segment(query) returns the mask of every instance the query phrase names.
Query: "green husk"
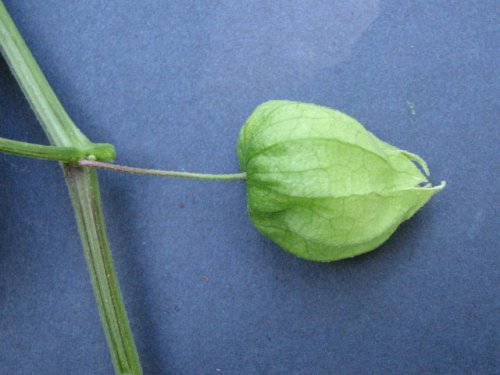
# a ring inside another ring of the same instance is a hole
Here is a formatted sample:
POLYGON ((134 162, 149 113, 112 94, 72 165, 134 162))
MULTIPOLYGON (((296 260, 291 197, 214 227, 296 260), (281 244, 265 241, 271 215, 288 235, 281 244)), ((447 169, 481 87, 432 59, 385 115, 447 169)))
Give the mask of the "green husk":
POLYGON ((300 257, 316 261, 332 261, 355 256, 374 249, 384 242, 394 232, 401 222, 408 219, 436 193, 444 187, 444 183, 435 187, 429 187, 427 178, 414 162, 418 162, 427 174, 428 170, 424 161, 418 156, 399 149, 380 140, 354 119, 336 110, 311 104, 285 101, 270 101, 259 106, 249 118, 241 130, 238 145, 238 153, 242 170, 247 173, 248 207, 250 218, 260 232, 273 240, 286 250, 300 257))

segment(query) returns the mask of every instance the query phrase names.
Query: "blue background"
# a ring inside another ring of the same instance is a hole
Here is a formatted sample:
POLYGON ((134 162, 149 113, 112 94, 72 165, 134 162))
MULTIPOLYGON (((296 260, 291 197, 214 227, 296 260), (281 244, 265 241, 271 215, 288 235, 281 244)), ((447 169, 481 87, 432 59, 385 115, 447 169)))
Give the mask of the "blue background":
MULTIPOLYGON (((235 148, 239 129, 257 104, 270 99, 300 100, 330 106, 352 115, 383 140, 421 155, 429 164, 433 184, 445 179, 448 186, 376 251, 354 259, 328 264, 309 263, 286 253, 256 232, 246 214, 245 183, 174 180, 100 172, 104 208, 117 269, 145 374, 499 374, 499 249, 500 245, 499 192, 499 6, 497 1, 340 1, 189 1, 8 0, 4 2, 71 117, 93 141, 114 143, 120 164, 205 172, 238 172, 235 148)), ((62 173, 57 163, 1 155, 0 160, 0 374, 112 374, 112 369, 62 173)), ((41 143, 47 141, 3 60, 0 64, 0 136, 41 143)))

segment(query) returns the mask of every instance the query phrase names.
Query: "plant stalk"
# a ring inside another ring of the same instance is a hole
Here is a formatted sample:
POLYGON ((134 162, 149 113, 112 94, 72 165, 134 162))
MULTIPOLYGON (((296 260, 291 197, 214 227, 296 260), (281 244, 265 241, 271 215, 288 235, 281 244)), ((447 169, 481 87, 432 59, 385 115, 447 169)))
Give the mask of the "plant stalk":
POLYGON ((114 147, 109 144, 92 144, 88 147, 82 148, 72 147, 50 146, 12 140, 0 137, 0 152, 26 157, 59 161, 67 163, 74 163, 79 160, 84 159, 90 156, 97 159, 106 160, 113 160, 114 156, 114 147))
POLYGON ((242 180, 246 179, 246 173, 218 174, 197 173, 180 171, 175 171, 152 169, 148 169, 126 166, 103 162, 88 160, 79 160, 78 163, 81 166, 111 170, 121 172, 134 174, 167 177, 188 178, 193 179, 216 180, 242 180))
MULTIPOLYGON (((116 275, 104 223, 97 176, 95 170, 62 164, 66 180, 70 193, 84 251, 102 323, 116 374, 142 375, 142 371, 116 275)), ((94 145, 88 139, 76 126, 65 111, 23 39, 1 0, 0 1, 0 49, 18 83, 22 89, 51 143, 56 146, 72 147, 80 150, 94 145)))

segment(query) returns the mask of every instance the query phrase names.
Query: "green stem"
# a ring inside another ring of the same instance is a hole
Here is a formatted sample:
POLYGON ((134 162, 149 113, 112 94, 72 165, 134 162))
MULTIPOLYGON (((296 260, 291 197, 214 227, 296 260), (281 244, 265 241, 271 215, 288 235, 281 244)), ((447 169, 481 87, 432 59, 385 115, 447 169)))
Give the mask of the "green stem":
MULTIPOLYGON (((70 192, 93 288, 116 374, 142 375, 142 373, 138 355, 130 328, 113 263, 102 212, 97 175, 94 170, 76 167, 66 164, 63 167, 67 184, 70 192)), ((21 87, 50 141, 56 146, 65 146, 80 149, 94 146, 86 136, 77 128, 65 111, 32 55, 1 0, 0 1, 0 49, 12 72, 21 87)))
POLYGON ((152 169, 148 169, 133 167, 118 165, 115 164, 88 160, 79 160, 78 163, 80 166, 104 169, 127 173, 145 175, 168 177, 189 178, 194 179, 217 180, 242 180, 246 179, 246 173, 222 174, 213 174, 197 173, 178 171, 173 171, 152 169))
POLYGON ((189 172, 138 168, 97 161, 98 160, 114 160, 114 147, 109 144, 92 144, 88 147, 82 148, 71 147, 49 146, 17 141, 12 140, 0 137, 0 152, 21 156, 77 164, 82 167, 106 169, 126 173, 166 177, 172 177, 198 179, 213 180, 242 180, 246 179, 246 173, 220 174, 195 173, 189 172))
POLYGON ((76 167, 66 164, 63 168, 72 200, 91 280, 105 333, 112 357, 116 374, 140 375, 142 372, 133 337, 128 321, 124 304, 114 266, 106 230, 99 191, 99 186, 96 172, 92 169, 76 167))
POLYGON ((2 152, 27 157, 73 163, 81 159, 84 159, 90 157, 101 160, 114 160, 114 147, 109 144, 90 144, 90 146, 80 148, 72 147, 48 146, 12 140, 0 137, 0 152, 2 152))
POLYGON ((34 58, 25 42, 7 11, 2 1, 0 0, 0 49, 37 117, 52 143, 61 146, 69 146, 73 147, 91 143, 87 137, 78 129, 64 109, 34 58))

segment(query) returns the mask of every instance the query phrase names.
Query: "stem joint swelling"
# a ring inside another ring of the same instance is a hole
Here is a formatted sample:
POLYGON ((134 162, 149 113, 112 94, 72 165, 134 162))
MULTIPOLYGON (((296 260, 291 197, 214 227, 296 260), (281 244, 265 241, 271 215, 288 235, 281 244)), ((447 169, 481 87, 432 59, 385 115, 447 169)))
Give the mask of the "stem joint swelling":
POLYGON ((79 146, 50 146, 12 140, 0 137, 0 152, 21 156, 49 160, 54 160, 66 163, 71 163, 76 164, 79 160, 84 159, 106 161, 112 161, 115 157, 115 150, 113 145, 104 143, 95 143, 87 142, 87 144, 79 146))

